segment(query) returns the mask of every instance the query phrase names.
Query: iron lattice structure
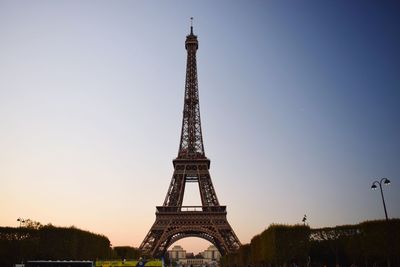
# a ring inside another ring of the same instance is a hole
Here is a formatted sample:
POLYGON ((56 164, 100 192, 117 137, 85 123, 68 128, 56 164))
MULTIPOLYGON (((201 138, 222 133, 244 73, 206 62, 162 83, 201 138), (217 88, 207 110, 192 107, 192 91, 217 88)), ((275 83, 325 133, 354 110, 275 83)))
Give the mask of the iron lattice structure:
POLYGON ((186 38, 185 47, 187 51, 187 58, 185 92, 182 127, 180 144, 177 158, 173 160, 174 171, 169 188, 162 206, 156 206, 156 220, 140 246, 141 251, 156 258, 164 255, 169 246, 180 239, 188 237, 199 237, 207 240, 216 246, 222 255, 235 251, 239 248, 240 242, 227 220, 226 206, 220 205, 212 183, 209 171, 210 161, 205 155, 201 127, 196 59, 198 44, 197 36, 193 34, 193 26, 186 38), (193 182, 198 183, 202 206, 182 206, 186 182, 193 182))

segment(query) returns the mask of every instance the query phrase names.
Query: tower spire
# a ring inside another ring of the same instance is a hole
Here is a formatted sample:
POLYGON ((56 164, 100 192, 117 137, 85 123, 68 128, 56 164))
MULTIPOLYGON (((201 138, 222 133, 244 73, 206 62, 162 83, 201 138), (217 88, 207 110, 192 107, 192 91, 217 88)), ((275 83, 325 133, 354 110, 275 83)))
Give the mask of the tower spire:
POLYGON ((190 18, 191 22, 191 30, 190 34, 193 35, 193 17, 190 18))

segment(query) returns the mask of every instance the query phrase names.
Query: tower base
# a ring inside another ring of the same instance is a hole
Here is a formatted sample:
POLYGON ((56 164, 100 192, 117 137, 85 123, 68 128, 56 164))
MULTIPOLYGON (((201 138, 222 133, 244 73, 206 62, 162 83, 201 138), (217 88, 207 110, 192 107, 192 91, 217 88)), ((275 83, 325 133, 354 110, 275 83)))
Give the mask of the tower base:
POLYGON ((157 258, 165 254, 166 250, 175 242, 183 238, 190 237, 198 237, 206 240, 215 245, 222 255, 235 251, 239 248, 240 242, 228 222, 226 216, 226 206, 186 206, 174 207, 158 206, 156 213, 156 220, 139 248, 145 253, 157 258))

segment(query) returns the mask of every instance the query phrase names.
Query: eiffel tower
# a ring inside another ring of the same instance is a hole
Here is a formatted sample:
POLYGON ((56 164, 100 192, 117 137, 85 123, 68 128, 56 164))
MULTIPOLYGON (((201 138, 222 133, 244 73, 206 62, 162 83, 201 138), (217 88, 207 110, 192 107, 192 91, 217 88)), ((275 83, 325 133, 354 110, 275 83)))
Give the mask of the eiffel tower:
POLYGON ((177 158, 173 160, 174 172, 163 205, 156 207, 156 220, 139 248, 143 253, 157 258, 164 255, 169 246, 182 238, 191 237, 200 237, 215 245, 222 255, 232 252, 239 248, 240 242, 227 220, 226 206, 220 205, 212 183, 209 171, 210 161, 205 155, 201 127, 197 76, 196 53, 198 46, 197 36, 193 34, 193 26, 191 25, 190 34, 186 36, 185 46, 187 53, 186 77, 184 103, 182 127, 179 150, 177 158), (202 206, 182 206, 186 183, 198 183, 202 206))

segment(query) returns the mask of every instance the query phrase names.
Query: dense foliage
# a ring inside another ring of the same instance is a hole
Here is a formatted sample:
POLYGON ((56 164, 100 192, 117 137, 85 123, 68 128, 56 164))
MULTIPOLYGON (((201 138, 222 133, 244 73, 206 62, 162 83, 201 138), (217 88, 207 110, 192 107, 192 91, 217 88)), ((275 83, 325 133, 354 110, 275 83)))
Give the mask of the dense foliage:
POLYGON ((270 265, 277 266, 287 265, 292 263, 305 264, 308 258, 310 229, 308 226, 300 225, 289 226, 287 225, 272 225, 260 234, 252 238, 251 243, 242 246, 236 253, 227 255, 223 257, 221 262, 223 266, 266 266, 270 265))
POLYGON ((132 247, 128 246, 117 246, 113 248, 113 253, 112 258, 117 259, 122 259, 120 260, 129 259, 139 259, 139 258, 141 255, 141 251, 137 248, 132 247))
POLYGON ((36 225, 36 227, 20 227, 16 228, 10 227, 0 227, 0 266, 13 266, 13 264, 23 262, 29 260, 94 260, 100 258, 109 258, 112 254, 109 239, 105 236, 78 229, 74 227, 64 228, 66 227, 55 227, 51 225, 44 226, 36 225))
POLYGON ((393 219, 388 222, 384 221, 369 221, 354 225, 348 225, 315 229, 311 229, 307 226, 301 225, 287 226, 289 225, 272 225, 260 234, 253 237, 250 243, 242 246, 237 252, 226 255, 222 258, 221 263, 223 267, 230 267, 251 266, 256 267, 277 266, 349 266, 353 264, 357 266, 394 266, 400 266, 400 219, 393 219))

